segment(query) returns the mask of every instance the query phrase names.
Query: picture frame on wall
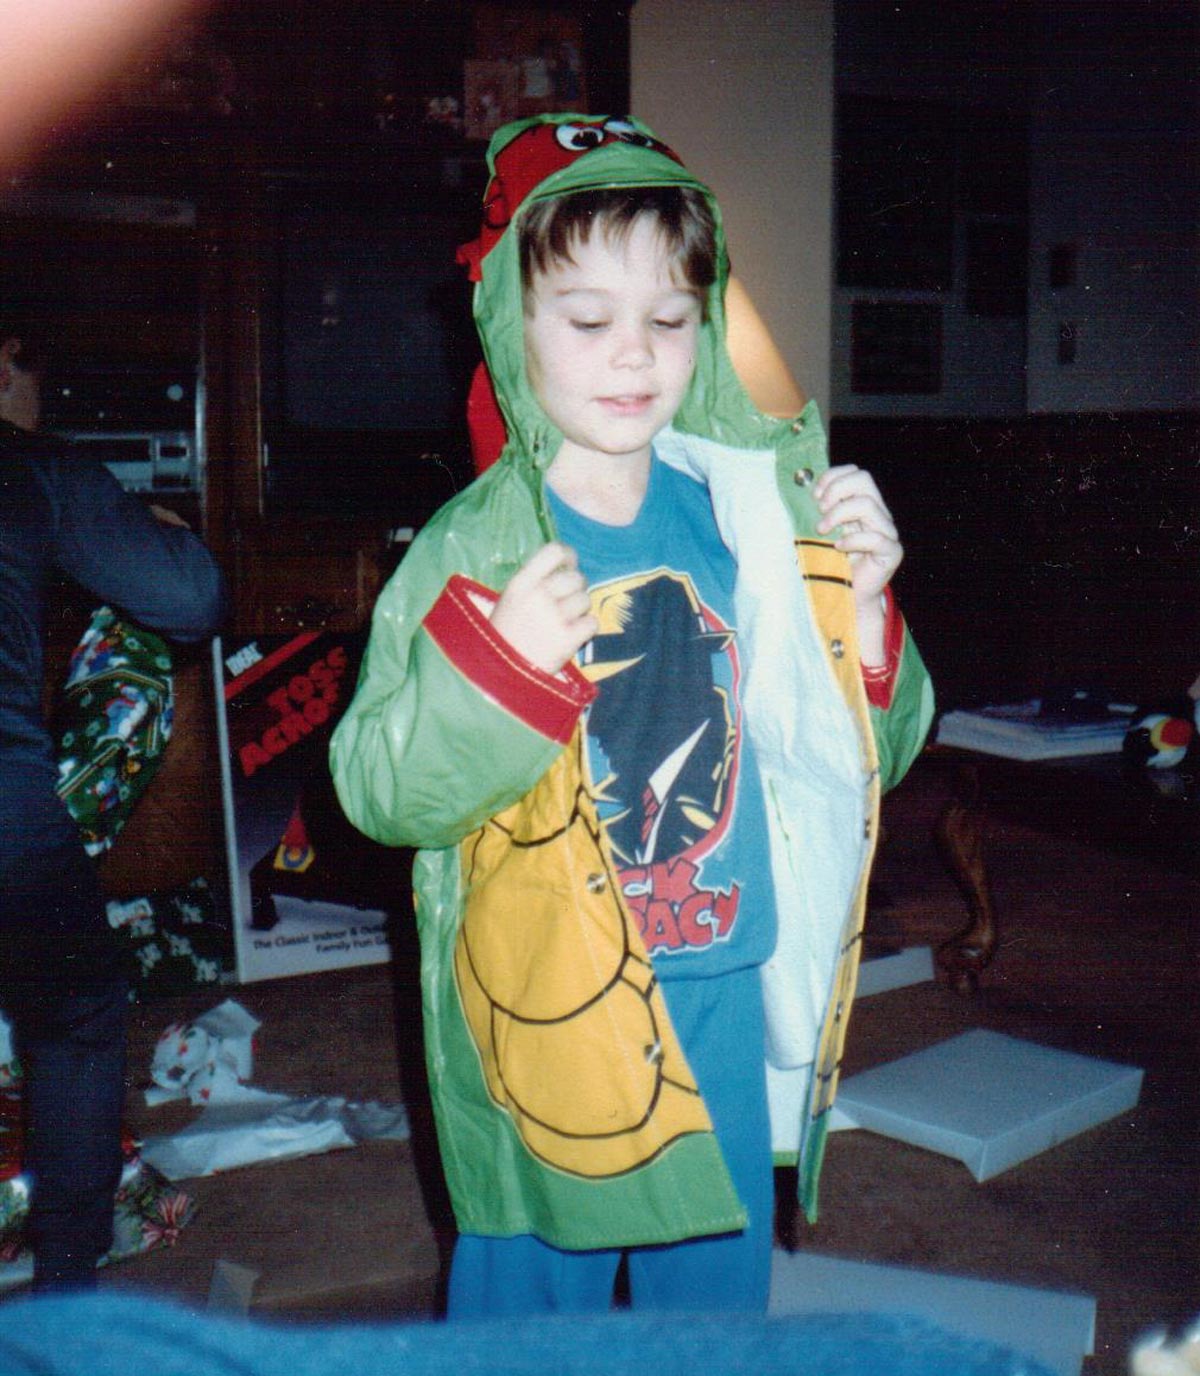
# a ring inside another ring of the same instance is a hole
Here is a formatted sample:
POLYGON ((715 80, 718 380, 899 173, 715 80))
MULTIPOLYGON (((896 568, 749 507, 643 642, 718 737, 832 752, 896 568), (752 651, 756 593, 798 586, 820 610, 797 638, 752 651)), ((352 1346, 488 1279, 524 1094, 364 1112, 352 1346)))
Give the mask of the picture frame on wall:
POLYGON ((480 3, 472 7, 472 56, 464 63, 464 132, 468 138, 487 139, 506 121, 555 110, 588 111, 584 34, 580 14, 549 8, 515 8, 502 4, 480 3))
POLYGON ((464 134, 468 139, 487 140, 505 123, 518 117, 519 68, 511 62, 470 59, 464 63, 464 134))
POLYGON ((965 305, 969 315, 990 318, 1023 319, 1027 313, 1028 271, 1028 238, 1025 223, 1015 220, 980 219, 967 221, 966 230, 965 305))
POLYGON ((942 307, 938 303, 886 301, 855 301, 851 309, 851 391, 856 394, 892 395, 915 394, 927 395, 939 393, 942 387, 942 307))
POLYGON ((836 279, 839 286, 853 289, 939 292, 952 290, 954 279, 956 129, 962 118, 953 105, 934 102, 847 96, 838 99, 836 127, 837 186, 836 279))

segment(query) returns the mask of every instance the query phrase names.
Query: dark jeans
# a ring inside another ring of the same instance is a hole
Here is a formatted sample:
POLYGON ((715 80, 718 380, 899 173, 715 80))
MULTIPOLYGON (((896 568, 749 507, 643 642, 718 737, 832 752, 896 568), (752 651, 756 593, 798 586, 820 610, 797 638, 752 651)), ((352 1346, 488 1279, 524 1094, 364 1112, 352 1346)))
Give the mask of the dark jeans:
POLYGON ((78 844, 30 857, 0 872, 0 1005, 13 1027, 17 1052, 25 1068, 26 1143, 25 1164, 32 1186, 29 1233, 34 1255, 34 1287, 41 1291, 94 1286, 96 1263, 111 1246, 114 1200, 122 1165, 120 1144, 124 1089, 127 994, 92 863, 78 844))

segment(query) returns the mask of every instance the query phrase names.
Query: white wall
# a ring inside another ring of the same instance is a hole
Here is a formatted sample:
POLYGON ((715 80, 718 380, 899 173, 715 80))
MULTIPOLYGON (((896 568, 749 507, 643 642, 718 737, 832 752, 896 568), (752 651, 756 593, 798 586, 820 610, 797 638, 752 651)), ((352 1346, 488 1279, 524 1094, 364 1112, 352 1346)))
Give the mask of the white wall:
POLYGON ((631 17, 631 112, 645 120, 719 196, 725 217, 732 261, 804 392, 829 410, 832 270, 833 0, 636 0, 631 17))

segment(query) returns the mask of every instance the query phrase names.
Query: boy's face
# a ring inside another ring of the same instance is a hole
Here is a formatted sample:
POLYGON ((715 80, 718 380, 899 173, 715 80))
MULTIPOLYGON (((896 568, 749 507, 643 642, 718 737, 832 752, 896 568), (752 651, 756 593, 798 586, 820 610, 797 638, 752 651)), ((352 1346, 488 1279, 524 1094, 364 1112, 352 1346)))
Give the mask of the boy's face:
POLYGON ((680 405, 693 372, 701 311, 700 296, 682 281, 653 219, 643 215, 634 222, 622 243, 595 229, 587 242, 572 245, 572 257, 535 274, 526 301, 524 338, 529 382, 545 413, 565 437, 557 459, 647 458, 654 435, 671 421, 680 405))

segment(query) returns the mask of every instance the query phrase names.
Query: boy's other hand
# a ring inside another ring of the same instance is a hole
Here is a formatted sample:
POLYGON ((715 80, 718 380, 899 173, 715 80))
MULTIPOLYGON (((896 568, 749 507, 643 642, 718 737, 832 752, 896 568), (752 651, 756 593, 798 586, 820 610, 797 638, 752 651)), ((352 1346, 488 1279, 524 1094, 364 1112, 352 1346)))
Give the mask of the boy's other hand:
POLYGON ((598 624, 591 612, 587 583, 578 568, 574 550, 553 541, 540 548, 513 576, 490 614, 493 628, 530 663, 546 672, 556 674, 598 631, 598 624))
POLYGON ((189 523, 181 516, 172 510, 155 504, 148 504, 149 510, 154 517, 162 524, 181 527, 185 529, 190 529, 189 523))
POLYGON ((818 478, 812 492, 822 515, 817 530, 824 535, 839 525, 843 529, 834 546, 849 554, 854 595, 859 606, 875 605, 902 561, 903 551, 893 519, 871 475, 854 465, 838 465, 830 468, 818 478))

